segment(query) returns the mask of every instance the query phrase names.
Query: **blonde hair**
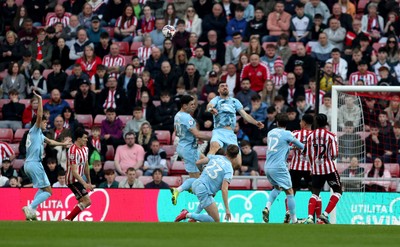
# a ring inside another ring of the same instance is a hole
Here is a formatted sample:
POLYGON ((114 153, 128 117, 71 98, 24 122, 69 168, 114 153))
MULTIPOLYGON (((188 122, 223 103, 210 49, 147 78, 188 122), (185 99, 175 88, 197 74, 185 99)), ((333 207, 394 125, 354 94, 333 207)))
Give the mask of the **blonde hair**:
POLYGON ((140 130, 138 136, 138 144, 141 145, 148 144, 151 138, 152 134, 152 129, 150 123, 148 121, 141 123, 140 130), (142 127, 147 124, 149 126, 150 130, 148 134, 144 134, 142 130, 142 127))

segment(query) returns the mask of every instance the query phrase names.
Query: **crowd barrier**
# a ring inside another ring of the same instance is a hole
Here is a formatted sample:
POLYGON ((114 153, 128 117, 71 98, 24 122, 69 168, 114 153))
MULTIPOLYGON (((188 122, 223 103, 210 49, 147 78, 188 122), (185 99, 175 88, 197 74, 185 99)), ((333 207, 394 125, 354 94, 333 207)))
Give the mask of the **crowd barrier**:
MULTIPOLYGON (((92 205, 78 216, 76 220, 81 221, 132 222, 172 222, 182 209, 186 208, 190 211, 195 211, 198 205, 197 197, 186 192, 181 193, 176 206, 171 205, 171 194, 169 190, 125 189, 97 189, 90 193, 92 205)), ((345 192, 337 205, 336 224, 367 224, 400 225, 400 193, 375 193, 345 192)), ((231 222, 252 223, 263 223, 261 212, 265 205, 269 196, 269 191, 260 191, 229 191, 229 203, 232 215, 231 222)), ((21 210, 22 207, 30 203, 36 191, 35 189, 0 188, 0 220, 24 220, 24 216, 21 210)), ((76 204, 74 196, 69 189, 54 189, 53 194, 47 201, 38 207, 38 219, 44 221, 60 221, 69 213, 76 204)), ((283 223, 285 212, 285 196, 282 192, 272 206, 270 219, 271 223, 283 223)), ((298 217, 307 217, 307 208, 310 192, 301 191, 296 194, 296 209, 298 217)), ((221 193, 219 192, 215 197, 222 220, 225 214, 221 193)), ((321 192, 324 209, 330 198, 330 192, 321 192)))

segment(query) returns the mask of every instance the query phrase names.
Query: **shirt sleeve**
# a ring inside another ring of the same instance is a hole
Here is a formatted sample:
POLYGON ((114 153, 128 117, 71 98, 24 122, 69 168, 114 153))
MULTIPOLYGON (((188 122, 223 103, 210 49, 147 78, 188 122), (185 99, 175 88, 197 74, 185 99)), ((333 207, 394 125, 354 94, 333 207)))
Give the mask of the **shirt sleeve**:
POLYGON ((234 104, 237 112, 238 111, 239 111, 243 109, 243 105, 242 104, 238 99, 234 99, 234 104))
POLYGON ((75 146, 72 146, 68 151, 68 157, 67 155, 69 163, 70 164, 72 165, 76 164, 76 159, 75 154, 76 156, 76 150, 75 146))

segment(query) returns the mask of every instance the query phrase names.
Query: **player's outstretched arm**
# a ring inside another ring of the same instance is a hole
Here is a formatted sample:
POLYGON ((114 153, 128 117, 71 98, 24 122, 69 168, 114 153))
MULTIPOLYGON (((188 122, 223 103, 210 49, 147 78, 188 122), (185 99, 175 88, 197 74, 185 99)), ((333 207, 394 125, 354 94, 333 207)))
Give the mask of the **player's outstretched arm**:
POLYGON ((302 143, 296 138, 295 137, 292 141, 293 145, 299 149, 303 150, 305 147, 306 146, 302 143))
POLYGON ((72 139, 68 137, 69 138, 65 138, 64 142, 60 142, 50 139, 46 137, 45 138, 45 142, 50 145, 53 146, 60 146, 67 147, 71 145, 72 143, 72 139))
POLYGON ((205 134, 201 132, 195 127, 191 129, 190 128, 191 133, 197 138, 203 140, 207 140, 207 141, 211 139, 211 137, 210 136, 205 134))
POLYGON ((228 195, 228 189, 229 185, 228 181, 224 180, 221 189, 222 195, 224 203, 226 213, 225 218, 226 221, 229 221, 231 218, 231 213, 229 208, 228 195))
POLYGON ((252 124, 257 126, 260 129, 264 128, 264 124, 262 122, 258 121, 255 120, 252 116, 247 113, 242 109, 240 111, 239 109, 239 114, 248 122, 252 124))
POLYGON ((38 104, 37 115, 36 119, 35 126, 40 129, 41 127, 43 112, 43 108, 42 97, 35 92, 35 90, 33 90, 33 94, 38 98, 38 104))

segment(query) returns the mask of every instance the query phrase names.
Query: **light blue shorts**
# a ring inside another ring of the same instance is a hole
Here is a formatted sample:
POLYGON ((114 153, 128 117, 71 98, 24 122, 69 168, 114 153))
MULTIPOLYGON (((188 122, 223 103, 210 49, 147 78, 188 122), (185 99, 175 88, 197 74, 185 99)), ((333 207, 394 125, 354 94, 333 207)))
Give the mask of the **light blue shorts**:
POLYGON ((219 129, 215 129, 212 131, 212 135, 211 142, 218 142, 221 148, 224 148, 226 151, 227 146, 231 144, 238 146, 238 143, 236 134, 231 130, 222 128, 217 128, 219 129))
POLYGON ((200 156, 200 153, 197 148, 182 148, 178 147, 177 150, 178 155, 183 159, 185 166, 185 170, 189 173, 193 173, 200 172, 197 166, 196 165, 196 161, 198 161, 200 156))
POLYGON ((266 175, 269 181, 273 186, 277 186, 284 189, 285 190, 292 188, 291 176, 287 168, 269 168, 265 167, 266 175))
POLYGON ((201 207, 204 209, 214 203, 215 203, 214 197, 208 193, 208 192, 205 186, 201 181, 197 180, 195 180, 192 185, 192 190, 193 192, 197 197, 199 201, 201 207))
POLYGON ((27 175, 31 180, 34 188, 44 188, 50 186, 50 183, 45 171, 41 162, 26 162, 24 165, 24 170, 27 175))

